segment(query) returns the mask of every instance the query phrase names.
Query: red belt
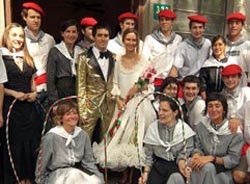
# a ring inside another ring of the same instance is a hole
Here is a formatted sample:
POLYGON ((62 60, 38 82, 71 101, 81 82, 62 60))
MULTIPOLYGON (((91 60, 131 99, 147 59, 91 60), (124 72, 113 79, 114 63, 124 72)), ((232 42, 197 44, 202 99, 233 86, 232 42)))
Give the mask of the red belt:
POLYGON ((242 156, 246 155, 246 153, 247 151, 250 146, 250 145, 246 143, 246 144, 243 145, 241 155, 242 156))
POLYGON ((46 77, 47 79, 46 74, 45 72, 44 74, 43 74, 39 76, 35 77, 35 81, 36 85, 40 85, 46 83, 46 77))

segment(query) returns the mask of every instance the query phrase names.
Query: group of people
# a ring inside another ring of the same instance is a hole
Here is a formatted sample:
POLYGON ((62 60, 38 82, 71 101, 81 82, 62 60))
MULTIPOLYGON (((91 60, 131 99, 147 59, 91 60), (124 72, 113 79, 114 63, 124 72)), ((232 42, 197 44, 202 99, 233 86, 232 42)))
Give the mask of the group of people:
POLYGON ((242 13, 236 12, 227 16, 228 34, 226 38, 220 35, 215 36, 211 41, 203 36, 207 19, 201 15, 188 15, 190 35, 184 39, 172 30, 176 16, 173 10, 164 9, 158 13, 159 27, 146 37, 143 43, 135 28, 138 20, 137 16, 130 12, 123 13, 118 18, 121 30, 114 38, 110 40, 111 30, 108 25, 100 23, 92 17, 84 17, 80 22, 80 28, 76 20, 66 20, 60 24, 61 43, 56 44, 52 36, 42 31, 41 24, 46 12, 37 4, 32 2, 25 2, 21 14, 26 25, 24 29, 19 23, 10 23, 5 29, 2 39, 2 46, 0 50, 0 120, 1 134, 0 165, 1 169, 0 178, 1 183, 39 184, 52 183, 64 184, 82 183, 100 184, 105 182, 101 168, 106 168, 123 173, 118 183, 179 184, 187 182, 194 184, 222 184, 250 182, 250 131, 249 127, 250 89, 247 85, 249 81, 250 61, 250 42, 243 37, 241 33, 246 18, 242 13), (47 130, 46 134, 41 140, 41 133, 44 127, 43 123, 46 112, 53 103, 53 109, 49 116, 54 121, 47 130), (67 98, 58 103, 63 97, 67 98), (143 172, 138 174, 141 167, 143 172))

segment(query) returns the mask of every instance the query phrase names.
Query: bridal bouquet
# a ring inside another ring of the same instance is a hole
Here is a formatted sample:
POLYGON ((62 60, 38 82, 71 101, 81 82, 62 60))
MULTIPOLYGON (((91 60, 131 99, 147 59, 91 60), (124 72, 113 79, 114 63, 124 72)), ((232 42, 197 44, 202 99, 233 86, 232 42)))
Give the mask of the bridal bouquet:
POLYGON ((153 83, 156 73, 157 73, 154 67, 150 65, 139 78, 137 82, 136 83, 137 86, 139 91, 143 91, 144 88, 147 84, 152 83, 153 83))

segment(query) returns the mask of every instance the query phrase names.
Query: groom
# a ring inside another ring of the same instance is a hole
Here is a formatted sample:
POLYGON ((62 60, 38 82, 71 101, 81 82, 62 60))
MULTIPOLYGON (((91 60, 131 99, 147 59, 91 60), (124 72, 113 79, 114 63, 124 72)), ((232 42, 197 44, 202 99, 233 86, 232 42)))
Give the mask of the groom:
POLYGON ((79 55, 78 62, 77 85, 77 95, 83 97, 83 99, 78 99, 79 112, 81 117, 84 121, 82 127, 86 130, 89 135, 91 140, 98 121, 100 121, 101 115, 96 105, 100 107, 101 112, 103 116, 103 121, 101 125, 100 139, 102 139, 104 134, 107 130, 109 126, 114 110, 115 102, 111 95, 112 85, 112 81, 114 70, 115 60, 112 53, 107 50, 107 46, 110 36, 111 32, 109 26, 100 24, 96 24, 93 28, 94 46, 79 55), (85 101, 84 99, 85 97, 90 100, 85 101))

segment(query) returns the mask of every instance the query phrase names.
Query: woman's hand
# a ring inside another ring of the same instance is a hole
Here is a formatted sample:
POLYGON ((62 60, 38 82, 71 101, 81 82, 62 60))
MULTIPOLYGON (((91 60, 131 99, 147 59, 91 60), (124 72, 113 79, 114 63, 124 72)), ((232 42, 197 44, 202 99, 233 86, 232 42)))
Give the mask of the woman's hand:
POLYGON ((37 96, 37 92, 35 90, 34 92, 28 93, 27 94, 27 101, 30 102, 34 102, 35 101, 37 96))
POLYGON ((22 92, 17 92, 17 91, 13 93, 14 98, 19 99, 17 100, 23 101, 27 99, 28 97, 28 95, 22 92))
POLYGON ((139 178, 138 183, 139 184, 146 184, 146 183, 148 179, 148 172, 144 172, 142 176, 139 178))
POLYGON ((198 156, 192 157, 191 162, 191 168, 194 170, 199 170, 207 163, 213 161, 213 156, 208 155, 210 156, 198 156))
POLYGON ((117 96, 116 101, 118 108, 119 111, 124 111, 126 105, 124 101, 125 100, 122 100, 119 96, 118 98, 117 96))
POLYGON ((189 178, 190 178, 192 170, 191 167, 187 166, 185 160, 180 160, 178 164, 180 172, 181 172, 184 177, 188 179, 189 178))
POLYGON ((128 92, 127 96, 129 96, 129 99, 133 98, 133 97, 138 91, 138 87, 135 85, 131 88, 130 89, 128 92))

